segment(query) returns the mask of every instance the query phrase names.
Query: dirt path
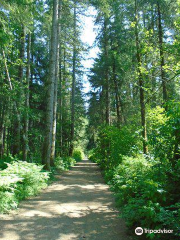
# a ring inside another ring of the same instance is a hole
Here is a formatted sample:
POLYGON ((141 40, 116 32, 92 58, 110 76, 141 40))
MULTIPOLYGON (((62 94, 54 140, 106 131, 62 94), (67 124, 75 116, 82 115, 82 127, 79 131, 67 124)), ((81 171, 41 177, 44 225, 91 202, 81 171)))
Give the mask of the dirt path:
POLYGON ((7 240, 79 240, 83 239, 88 240, 129 240, 125 232, 125 226, 123 220, 117 218, 118 214, 114 207, 114 200, 111 193, 106 185, 96 164, 90 162, 90 161, 85 160, 76 165, 72 170, 61 175, 58 180, 50 186, 38 196, 28 200, 21 202, 19 209, 8 215, 0 215, 0 239, 7 240))

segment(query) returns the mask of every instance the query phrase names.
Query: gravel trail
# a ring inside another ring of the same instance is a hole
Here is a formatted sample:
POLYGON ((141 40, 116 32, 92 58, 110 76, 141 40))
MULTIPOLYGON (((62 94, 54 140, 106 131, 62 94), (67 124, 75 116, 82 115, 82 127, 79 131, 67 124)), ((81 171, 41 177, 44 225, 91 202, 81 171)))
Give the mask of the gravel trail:
POLYGON ((83 240, 130 240, 126 233, 126 228, 123 220, 118 217, 118 213, 115 207, 114 198, 107 185, 105 184, 100 171, 97 165, 87 160, 83 160, 82 162, 78 163, 69 171, 58 176, 56 181, 46 189, 42 191, 40 195, 21 202, 18 210, 13 211, 8 215, 0 215, 0 239, 3 240, 83 240))

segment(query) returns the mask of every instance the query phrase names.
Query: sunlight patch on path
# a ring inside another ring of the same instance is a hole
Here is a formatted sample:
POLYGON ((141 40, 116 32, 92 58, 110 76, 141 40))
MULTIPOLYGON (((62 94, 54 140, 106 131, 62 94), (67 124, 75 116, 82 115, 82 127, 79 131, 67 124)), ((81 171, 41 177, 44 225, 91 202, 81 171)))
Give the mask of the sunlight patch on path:
POLYGON ((115 208, 114 199, 107 185, 105 184, 100 171, 97 165, 86 160, 85 160, 77 164, 69 171, 58 177, 57 181, 43 191, 40 195, 21 202, 19 209, 13 212, 9 215, 0 215, 0 239, 3 240, 78 240, 84 239, 89 240, 130 240, 126 233, 126 228, 123 220, 119 219, 117 210, 115 208))

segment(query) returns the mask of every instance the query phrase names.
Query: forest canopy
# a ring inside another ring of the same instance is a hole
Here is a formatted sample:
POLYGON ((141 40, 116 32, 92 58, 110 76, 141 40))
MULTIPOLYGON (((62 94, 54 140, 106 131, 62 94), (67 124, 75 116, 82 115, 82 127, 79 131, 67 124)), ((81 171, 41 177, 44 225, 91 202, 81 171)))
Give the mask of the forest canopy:
MULTIPOLYGON (((92 0, 88 1, 68 0, 13 0, 9 1, 0 1, 0 165, 2 169, 7 168, 7 162, 14 164, 18 159, 30 163, 42 164, 46 170, 51 171, 57 164, 61 170, 71 165, 75 159, 82 159, 82 150, 86 153, 92 161, 97 162, 101 167, 107 181, 115 192, 117 197, 117 202, 129 227, 139 226, 154 229, 165 228, 174 230, 173 239, 178 239, 180 227, 180 196, 179 192, 180 176, 180 0, 174 0, 92 0), (94 24, 97 28, 97 36, 94 44, 99 50, 92 67, 86 72, 81 61, 88 52, 89 47, 82 42, 82 16, 86 16, 89 7, 93 7, 95 14, 94 24), (90 84, 89 92, 85 95, 83 89, 84 74, 86 75, 90 84)), ((147 238, 158 239, 158 235, 147 234, 147 238)), ((168 235, 163 239, 170 239, 168 235)), ((47 176, 41 175, 45 180, 47 176)))

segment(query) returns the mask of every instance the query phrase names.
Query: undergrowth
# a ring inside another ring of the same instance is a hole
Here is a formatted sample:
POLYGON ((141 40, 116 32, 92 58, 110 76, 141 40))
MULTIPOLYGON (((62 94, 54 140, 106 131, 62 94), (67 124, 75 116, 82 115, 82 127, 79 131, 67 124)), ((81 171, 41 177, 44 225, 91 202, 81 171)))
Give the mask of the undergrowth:
POLYGON ((43 166, 39 166, 34 163, 29 163, 22 161, 15 161, 11 163, 7 163, 7 168, 1 171, 0 172, 0 211, 1 213, 5 213, 9 211, 11 209, 15 209, 18 205, 19 201, 26 198, 30 196, 36 195, 39 191, 47 186, 47 184, 49 177, 49 173, 47 172, 42 171, 43 166))
POLYGON ((0 168, 3 170, 0 170, 0 213, 6 213, 13 209, 17 208, 20 201, 31 196, 37 195, 42 189, 46 188, 48 184, 55 180, 54 176, 57 172, 59 170, 63 171, 68 170, 78 161, 82 160, 83 155, 81 151, 75 150, 72 157, 57 157, 55 160, 55 167, 51 167, 51 172, 44 171, 43 166, 36 163, 29 163, 25 161, 20 161, 15 158, 11 156, 6 157, 0 160, 0 168))
POLYGON ((148 127, 149 153, 145 156, 141 151, 142 148, 141 143, 142 138, 140 134, 142 131, 131 127, 122 127, 119 129, 112 126, 100 129, 99 136, 96 148, 90 153, 90 159, 98 163, 103 171, 105 179, 115 193, 117 205, 121 211, 121 215, 125 220, 131 234, 136 239, 135 231, 136 227, 140 227, 153 230, 165 229, 169 230, 173 230, 173 234, 163 234, 147 233, 137 237, 142 240, 149 239, 153 239, 176 240, 180 239, 180 195, 179 191, 180 179, 180 163, 179 136, 180 130, 180 110, 179 105, 175 103, 170 103, 174 105, 166 113, 163 108, 157 107, 148 112, 147 124, 152 127, 148 127))

